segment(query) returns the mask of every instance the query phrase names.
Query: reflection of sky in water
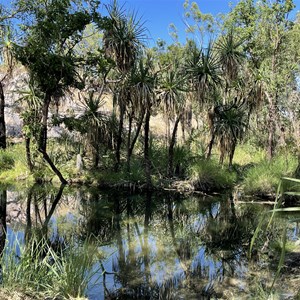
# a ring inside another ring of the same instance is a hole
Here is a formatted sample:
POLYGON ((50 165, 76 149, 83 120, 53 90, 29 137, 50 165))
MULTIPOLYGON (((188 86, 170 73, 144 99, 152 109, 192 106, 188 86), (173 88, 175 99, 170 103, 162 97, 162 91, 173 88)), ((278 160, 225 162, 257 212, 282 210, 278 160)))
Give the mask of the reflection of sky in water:
MULTIPOLYGON (((202 279, 205 284, 221 282, 226 276, 234 270, 232 275, 236 277, 243 277, 247 270, 244 257, 241 253, 243 250, 240 245, 236 246, 235 250, 228 260, 222 259, 222 254, 226 255, 228 251, 221 254, 220 248, 211 252, 204 240, 204 235, 210 234, 206 227, 209 220, 222 231, 223 227, 222 209, 230 207, 229 203, 224 202, 221 207, 220 202, 206 204, 202 206, 199 199, 193 200, 186 199, 182 201, 182 211, 179 202, 170 206, 173 213, 173 236, 170 222, 168 215, 168 205, 162 206, 158 212, 152 212, 148 228, 145 228, 145 215, 139 211, 135 217, 128 220, 125 213, 120 217, 120 224, 121 229, 117 237, 116 228, 111 228, 115 234, 108 242, 107 246, 99 247, 106 257, 102 262, 104 269, 108 272, 120 271, 120 257, 119 252, 121 248, 124 255, 125 267, 121 270, 129 279, 136 274, 141 278, 133 278, 136 282, 131 282, 132 286, 146 283, 148 274, 152 283, 161 286, 169 280, 174 280, 177 287, 189 272, 199 283, 202 279), (147 270, 147 260, 149 264, 149 270, 147 270)), ((116 274, 106 274, 105 281, 101 271, 94 275, 89 285, 88 296, 90 300, 104 300, 105 289, 114 292, 124 287, 116 274)), ((63 216, 53 216, 49 224, 51 227, 49 231, 51 241, 57 240, 63 230, 58 229, 63 223, 75 228, 80 223, 85 221, 83 216, 68 212, 63 216)), ((24 231, 14 231, 8 226, 8 235, 9 245, 13 245, 16 240, 20 243, 24 243, 24 231)), ((93 267, 94 272, 101 269, 100 264, 96 263, 93 267)), ((298 233, 294 226, 290 234, 295 237, 298 233)), ((224 219, 228 220, 232 211, 228 208, 227 215, 224 219)), ((110 207, 99 206, 99 210, 110 207)), ((111 223, 116 222, 113 215, 111 223)))
POLYGON ((20 245, 21 247, 24 243, 24 240, 25 236, 23 231, 15 231, 9 226, 7 226, 7 235, 6 237, 7 241, 6 252, 8 252, 8 253, 13 249, 15 249, 17 257, 18 256, 20 255, 20 245))

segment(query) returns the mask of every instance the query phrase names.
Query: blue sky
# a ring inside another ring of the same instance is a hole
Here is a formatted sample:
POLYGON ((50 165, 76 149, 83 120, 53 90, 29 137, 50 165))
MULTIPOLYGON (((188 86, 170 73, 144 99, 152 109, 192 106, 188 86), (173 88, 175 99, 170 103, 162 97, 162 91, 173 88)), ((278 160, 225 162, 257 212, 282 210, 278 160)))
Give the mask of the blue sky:
MULTIPOLYGON (((159 38, 163 39, 169 43, 173 42, 168 33, 169 25, 173 22, 179 31, 180 40, 185 41, 185 26, 183 20, 183 12, 184 14, 183 6, 184 0, 119 0, 119 3, 124 4, 125 8, 129 8, 129 10, 134 10, 141 17, 149 31, 151 40, 149 42, 149 46, 154 45, 156 40, 159 38)), ((190 2, 197 2, 201 12, 216 15, 219 13, 225 13, 230 11, 229 3, 230 1, 233 5, 240 1, 234 0, 229 1, 225 0, 190 0, 190 2)), ((294 0, 296 7, 295 12, 300 10, 300 0, 294 0)))

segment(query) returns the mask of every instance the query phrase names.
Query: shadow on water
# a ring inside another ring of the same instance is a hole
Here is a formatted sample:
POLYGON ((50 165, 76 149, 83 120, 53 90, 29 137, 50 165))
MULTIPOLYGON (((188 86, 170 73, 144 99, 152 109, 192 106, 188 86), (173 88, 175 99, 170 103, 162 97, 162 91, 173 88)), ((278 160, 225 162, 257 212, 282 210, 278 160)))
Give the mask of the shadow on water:
MULTIPOLYGON (((98 243, 98 247, 106 258, 96 263, 101 266, 101 272, 95 278, 102 274, 100 282, 92 282, 86 292, 90 300, 107 299, 217 299, 224 296, 224 292, 234 284, 234 293, 245 296, 250 290, 245 279, 249 265, 246 255, 249 248, 249 243, 257 225, 262 206, 239 204, 235 203, 230 195, 215 197, 206 197, 184 196, 169 194, 149 194, 130 195, 115 191, 105 192, 86 188, 76 189, 63 186, 59 188, 34 186, 26 191, 16 192, 0 190, 0 246, 3 253, 5 242, 5 231, 10 235, 16 235, 21 232, 24 236, 24 242, 29 245, 33 234, 45 240, 54 251, 61 249, 70 237, 82 242, 90 237, 98 243), (18 218, 13 218, 11 203, 17 204, 20 211, 18 218), (12 221, 7 226, 11 229, 6 231, 6 218, 12 221)), ((7 237, 11 241, 13 237, 7 237)))

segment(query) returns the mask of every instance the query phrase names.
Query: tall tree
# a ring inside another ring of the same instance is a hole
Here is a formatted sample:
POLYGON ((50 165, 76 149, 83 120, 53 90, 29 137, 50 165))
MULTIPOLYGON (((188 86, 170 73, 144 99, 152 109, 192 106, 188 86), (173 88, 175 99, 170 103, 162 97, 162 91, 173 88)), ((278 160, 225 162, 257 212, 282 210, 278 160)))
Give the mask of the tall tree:
POLYGON ((9 21, 10 15, 6 12, 4 7, 0 4, 0 48, 1 62, 5 69, 4 74, 1 74, 0 85, 0 148, 5 149, 6 147, 6 134, 5 111, 5 96, 4 89, 5 83, 10 76, 12 72, 13 66, 13 60, 11 50, 11 30, 9 21))
POLYGON ((115 169, 118 170, 120 163, 120 153, 123 140, 122 136, 126 111, 130 96, 126 84, 126 77, 128 77, 137 60, 141 53, 146 37, 144 24, 136 14, 132 13, 127 14, 123 7, 119 5, 117 1, 113 0, 112 4, 105 6, 107 7, 108 15, 104 22, 100 22, 99 26, 104 28, 103 43, 103 47, 105 52, 108 57, 112 58, 115 64, 117 73, 117 85, 114 85, 114 103, 118 106, 119 112, 119 127, 118 134, 116 138, 116 162, 115 169))
POLYGON ((293 57, 289 55, 289 47, 288 39, 289 33, 293 27, 293 22, 289 19, 289 14, 295 6, 292 0, 279 0, 267 1, 265 0, 258 2, 251 0, 242 0, 236 6, 228 16, 224 26, 235 27, 238 34, 245 40, 244 49, 248 59, 248 66, 254 75, 261 78, 261 84, 265 105, 265 119, 267 124, 268 134, 266 142, 266 149, 270 159, 274 156, 278 138, 276 137, 281 128, 280 103, 288 81, 293 80, 293 57))
POLYGON ((153 107, 156 103, 156 99, 155 90, 157 78, 157 73, 154 72, 153 59, 150 54, 146 54, 144 58, 140 59, 138 63, 138 67, 136 70, 134 81, 132 82, 131 93, 132 98, 134 103, 136 103, 140 106, 143 107, 145 116, 144 123, 144 150, 145 172, 147 184, 147 188, 150 189, 152 185, 151 176, 150 144, 150 119, 153 111, 153 107))
POLYGON ((158 85, 159 87, 159 98, 161 105, 163 113, 167 116, 167 122, 174 121, 173 131, 169 140, 168 161, 168 175, 173 177, 174 171, 174 147, 175 147, 178 128, 179 123, 182 119, 185 111, 186 101, 185 102, 186 97, 185 92, 187 91, 186 84, 186 79, 180 66, 179 61, 173 60, 170 64, 167 69, 162 70, 158 85))
POLYGON ((25 1, 17 0, 16 5, 22 13, 21 17, 24 23, 22 27, 22 37, 19 43, 14 45, 14 50, 16 58, 26 67, 32 80, 36 85, 36 89, 43 93, 42 115, 41 126, 38 139, 38 150, 62 183, 67 183, 59 170, 55 166, 47 152, 47 135, 49 108, 50 104, 53 100, 63 96, 65 90, 71 87, 80 89, 85 85, 78 73, 79 66, 85 62, 84 58, 74 54, 74 48, 82 38, 82 34, 86 26, 91 22, 94 15, 96 7, 88 6, 85 2, 66 0, 62 1, 58 0, 33 0, 25 1), (86 7, 92 7, 89 12, 86 7))

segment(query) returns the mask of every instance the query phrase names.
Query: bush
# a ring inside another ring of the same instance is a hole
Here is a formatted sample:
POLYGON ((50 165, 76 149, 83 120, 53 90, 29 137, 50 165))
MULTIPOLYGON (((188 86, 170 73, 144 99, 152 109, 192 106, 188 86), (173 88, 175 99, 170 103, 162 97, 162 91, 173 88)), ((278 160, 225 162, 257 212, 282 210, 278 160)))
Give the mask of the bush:
POLYGON ((295 170, 297 166, 297 159, 291 155, 281 155, 277 156, 270 161, 264 160, 259 163, 248 170, 245 174, 244 180, 243 184, 245 193, 249 194, 266 195, 272 193, 276 193, 277 188, 280 181, 281 177, 286 176, 291 176, 295 170))
POLYGON ((209 192, 231 187, 233 186, 237 178, 236 173, 228 170, 228 169, 219 165, 216 161, 212 160, 207 160, 201 159, 189 168, 189 180, 196 190, 207 191, 209 192))
POLYGON ((11 153, 4 150, 0 150, 0 171, 12 169, 14 166, 15 161, 14 160, 13 155, 11 153))
POLYGON ((34 237, 25 244, 17 240, 14 244, 7 247, 1 259, 3 281, 2 288, 13 290, 26 294, 32 295, 32 300, 35 295, 39 299, 47 299, 48 297, 52 299, 67 299, 85 296, 88 285, 96 273, 101 275, 101 269, 98 261, 102 258, 102 254, 99 252, 97 244, 92 242, 90 238, 80 243, 73 238, 69 241, 64 240, 65 244, 60 246, 62 248, 54 250, 46 239, 34 237))

